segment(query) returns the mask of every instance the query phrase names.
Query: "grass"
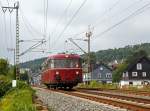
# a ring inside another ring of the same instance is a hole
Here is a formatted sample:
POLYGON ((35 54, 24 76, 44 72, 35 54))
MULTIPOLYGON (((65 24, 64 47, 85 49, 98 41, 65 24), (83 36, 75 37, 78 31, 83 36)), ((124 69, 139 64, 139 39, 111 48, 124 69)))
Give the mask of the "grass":
POLYGON ((6 96, 3 97, 0 103, 0 111, 36 111, 35 107, 33 106, 32 99, 32 91, 31 91, 27 89, 23 89, 19 90, 14 90, 6 95, 6 96))
POLYGON ((7 93, 5 96, 4 95, 0 101, 0 111, 36 111, 36 108, 34 107, 32 99, 33 91, 31 88, 23 88, 19 89, 14 89, 8 92, 7 93))
POLYGON ((118 84, 112 84, 114 83, 110 84, 103 84, 99 82, 95 81, 91 81, 90 84, 86 84, 82 83, 77 86, 77 88, 83 88, 98 89, 106 89, 110 90, 108 89, 117 90, 124 90, 139 91, 149 91, 150 93, 150 85, 148 86, 141 86, 143 87, 139 86, 125 86, 122 88, 120 88, 118 84))
POLYGON ((115 84, 103 84, 99 82, 95 81, 91 81, 90 84, 86 84, 82 83, 77 86, 79 88, 91 88, 96 89, 94 88, 105 89, 116 89, 119 87, 115 84))

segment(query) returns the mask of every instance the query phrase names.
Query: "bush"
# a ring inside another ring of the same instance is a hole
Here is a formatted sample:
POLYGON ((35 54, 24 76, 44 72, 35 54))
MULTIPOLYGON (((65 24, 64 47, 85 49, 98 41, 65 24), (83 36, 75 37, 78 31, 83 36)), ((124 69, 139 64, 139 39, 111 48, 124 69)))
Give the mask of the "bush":
POLYGON ((10 90, 12 87, 11 80, 10 80, 4 76, 0 76, 0 97, 4 96, 6 92, 10 90))

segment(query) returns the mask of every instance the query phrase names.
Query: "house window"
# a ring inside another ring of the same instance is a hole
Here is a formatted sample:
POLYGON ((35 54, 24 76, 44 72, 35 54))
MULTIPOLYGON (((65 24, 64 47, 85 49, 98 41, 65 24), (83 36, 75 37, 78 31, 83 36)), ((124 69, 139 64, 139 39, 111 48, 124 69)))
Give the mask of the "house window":
POLYGON ((106 78, 111 78, 112 77, 111 73, 106 73, 106 78))
POLYGON ((137 63, 137 70, 142 70, 142 64, 141 63, 137 63))
POLYGON ((135 77, 137 77, 137 72, 132 72, 132 76, 135 77))
POLYGON ((126 72, 125 75, 125 77, 128 77, 128 72, 126 72))
POLYGON ((103 70, 103 67, 100 67, 100 70, 103 70))
POLYGON ((99 73, 98 76, 98 78, 101 78, 101 73, 99 73))
POLYGON ((128 77, 128 72, 124 72, 123 75, 123 77, 128 77))
POLYGON ((124 72, 122 77, 125 77, 125 73, 124 72))
POLYGON ((142 72, 142 76, 145 77, 146 77, 146 72, 142 72))

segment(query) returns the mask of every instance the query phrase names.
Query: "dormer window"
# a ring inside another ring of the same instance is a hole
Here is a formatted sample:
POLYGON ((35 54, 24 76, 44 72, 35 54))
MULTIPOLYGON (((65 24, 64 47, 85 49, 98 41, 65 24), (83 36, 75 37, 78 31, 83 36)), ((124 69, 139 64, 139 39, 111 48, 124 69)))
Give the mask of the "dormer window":
POLYGON ((100 67, 100 70, 103 70, 103 67, 100 67))
POLYGON ((142 64, 141 63, 137 63, 137 70, 142 70, 142 64))

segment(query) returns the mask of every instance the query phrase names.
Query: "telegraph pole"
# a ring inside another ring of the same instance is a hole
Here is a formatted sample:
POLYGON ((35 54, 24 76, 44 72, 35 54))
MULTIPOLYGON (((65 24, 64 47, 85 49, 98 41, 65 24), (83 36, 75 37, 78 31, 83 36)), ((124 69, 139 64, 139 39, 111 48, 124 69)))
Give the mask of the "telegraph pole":
POLYGON ((19 1, 16 2, 16 4, 15 2, 13 7, 8 7, 10 6, 6 7, 2 7, 3 12, 5 13, 7 10, 8 9, 10 13, 14 10, 16 10, 16 52, 15 50, 16 54, 15 60, 16 59, 15 61, 16 65, 16 80, 20 79, 19 72, 19 18, 18 13, 19 5, 19 1))
POLYGON ((92 80, 92 75, 89 73, 91 73, 91 66, 90 59, 91 61, 90 56, 90 40, 92 39, 90 39, 92 35, 92 32, 90 30, 90 26, 87 33, 86 31, 86 35, 88 44, 88 62, 87 60, 88 68, 88 74, 90 74, 91 78, 92 80))

